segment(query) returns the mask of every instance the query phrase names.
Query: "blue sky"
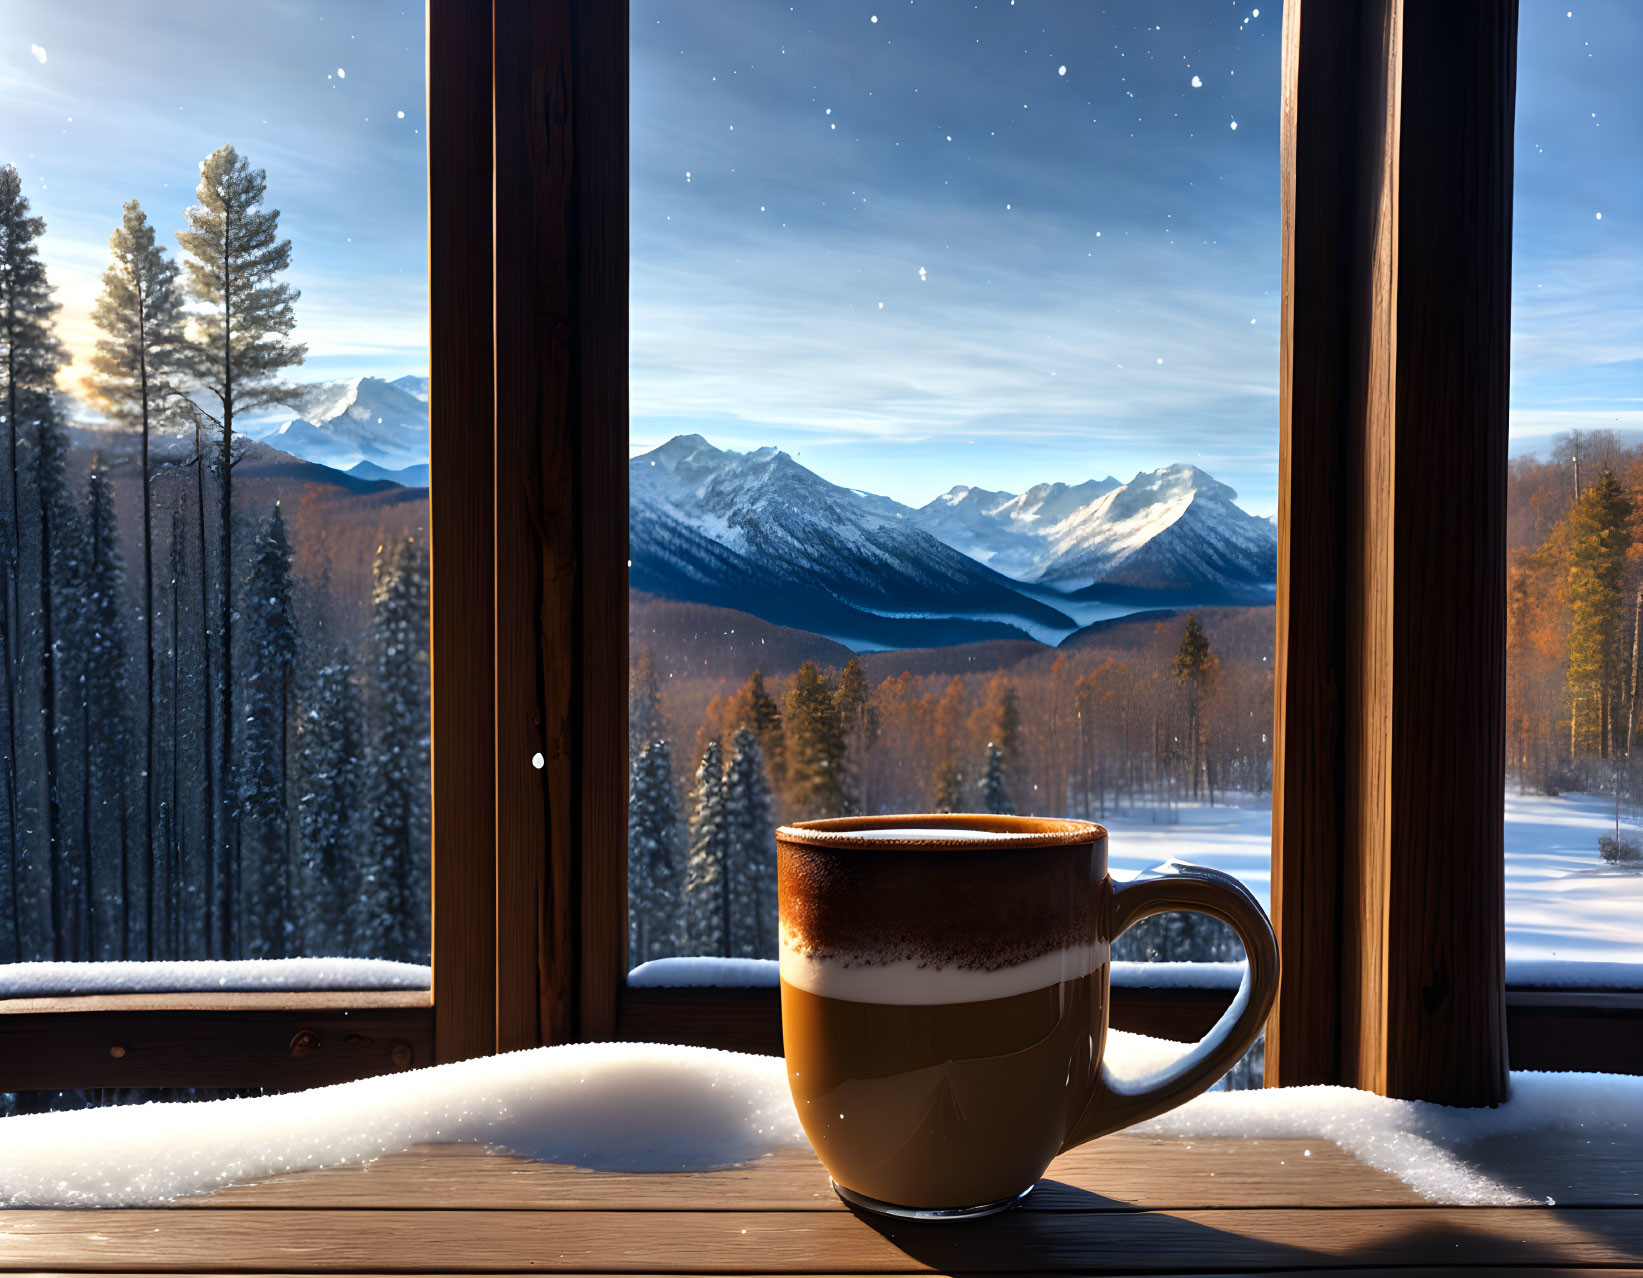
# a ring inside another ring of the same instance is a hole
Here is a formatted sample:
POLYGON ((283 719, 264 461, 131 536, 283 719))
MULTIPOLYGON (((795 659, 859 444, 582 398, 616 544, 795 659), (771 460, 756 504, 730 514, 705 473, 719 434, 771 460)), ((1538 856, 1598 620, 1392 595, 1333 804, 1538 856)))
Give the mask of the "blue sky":
POLYGON ((391 376, 427 370, 424 22, 421 6, 381 0, 318 4, 297 0, 168 0, 163 4, 90 0, 6 0, 0 32, 0 163, 15 163, 35 210, 48 221, 42 250, 63 307, 59 325, 72 350, 84 355, 96 335, 88 319, 124 200, 137 197, 172 252, 205 155, 228 141, 268 174, 268 203, 282 211, 282 230, 295 244, 289 278, 304 294, 297 305, 298 336, 310 344, 309 363, 293 375, 305 381, 375 372, 391 376))
POLYGON ((1514 451, 1542 450, 1549 436, 1566 429, 1619 428, 1634 442, 1643 437, 1643 89, 1638 79, 1637 54, 1643 47, 1643 5, 1630 0, 1582 3, 1524 0, 1520 16, 1514 219, 1512 414, 1514 451))
MULTIPOLYGON (((1279 3, 957 0, 633 0, 632 272, 634 449, 692 429, 730 448, 777 443, 831 479, 920 502, 958 482, 1008 488, 1193 461, 1234 486, 1253 512, 1276 508, 1279 3)), ((0 162, 15 162, 48 229, 45 248, 71 349, 85 352, 108 239, 125 199, 138 196, 170 244, 206 152, 230 140, 263 169, 294 249, 300 335, 312 348, 304 378, 427 371, 423 13, 395 0, 174 0, 160 7, 96 0, 8 0, 0 48, 0 162)), ((1643 104, 1631 62, 1643 39, 1643 3, 1523 0, 1520 54, 1513 338, 1513 447, 1527 450, 1570 426, 1643 429, 1643 104)))
POLYGON ((1233 485, 1254 511, 1275 508, 1280 8, 1247 3, 941 3, 900 0, 812 0, 794 5, 636 0, 633 7, 632 279, 633 445, 637 451, 687 429, 734 448, 776 443, 828 478, 921 504, 957 482, 1011 489, 1192 461, 1233 485))

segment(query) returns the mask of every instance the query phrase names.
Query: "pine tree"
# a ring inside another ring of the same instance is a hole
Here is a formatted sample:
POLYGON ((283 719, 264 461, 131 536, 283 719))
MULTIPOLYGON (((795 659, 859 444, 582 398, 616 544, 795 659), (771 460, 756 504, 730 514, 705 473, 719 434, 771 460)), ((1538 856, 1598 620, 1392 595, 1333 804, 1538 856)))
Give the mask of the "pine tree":
POLYGON ((788 799, 799 820, 843 815, 849 805, 845 767, 846 746, 843 722, 832 690, 815 662, 803 662, 786 697, 784 712, 784 732, 789 766, 788 799))
POLYGON ((667 735, 661 709, 661 699, 651 651, 647 649, 641 652, 629 672, 629 751, 630 765, 642 750, 652 743, 663 739, 667 735))
POLYGON ((984 811, 994 814, 1010 814, 1015 810, 1007 792, 1004 775, 1003 752, 998 744, 989 741, 986 748, 986 766, 984 774, 978 786, 984 811))
POLYGON ((65 825, 63 797, 70 792, 62 747, 67 734, 76 670, 64 668, 65 660, 77 660, 80 654, 64 642, 80 604, 77 517, 66 479, 68 435, 49 396, 42 398, 37 411, 34 481, 38 509, 39 659, 37 667, 41 700, 41 738, 43 746, 47 857, 52 869, 54 952, 57 958, 89 958, 89 914, 90 872, 89 851, 65 825))
POLYGON ((88 899, 88 909, 105 915, 93 930, 103 941, 90 947, 97 958, 124 958, 147 951, 146 895, 143 913, 133 914, 133 892, 142 876, 140 866, 133 866, 134 850, 129 828, 128 699, 129 658, 124 571, 111 484, 95 462, 89 474, 84 529, 83 575, 76 592, 79 605, 73 644, 79 667, 82 767, 82 838, 88 870, 94 867, 103 891, 88 899))
POLYGON ((244 646, 246 677, 240 700, 244 719, 239 737, 244 754, 240 775, 240 868, 243 953, 250 958, 281 957, 292 953, 294 923, 291 880, 292 842, 289 819, 290 731, 298 634, 293 608, 291 575, 292 549, 278 503, 252 546, 252 565, 243 601, 241 639, 244 646))
POLYGON ((126 202, 122 224, 110 237, 111 262, 103 277, 104 289, 92 317, 103 333, 91 362, 95 375, 88 382, 100 406, 115 420, 140 432, 144 662, 144 751, 141 841, 147 851, 144 858, 145 952, 152 956, 156 803, 156 655, 150 437, 184 353, 182 301, 175 264, 166 258, 137 200, 126 202))
MULTIPOLYGON (((1199 792, 1200 773, 1204 771, 1207 782, 1207 763, 1204 759, 1203 742, 1203 705, 1211 686, 1217 663, 1195 613, 1188 613, 1181 645, 1173 661, 1172 666, 1178 685, 1184 690, 1187 704, 1188 758, 1192 776, 1192 791, 1195 796, 1199 792)), ((1210 797, 1213 804, 1213 788, 1210 797)))
POLYGON ((429 897, 430 848, 429 591, 427 550, 422 543, 409 536, 378 561, 370 637, 370 782, 367 805, 372 826, 357 896, 356 950, 360 955, 426 963, 429 952, 429 897))
POLYGON ((870 699, 870 693, 865 674, 857 658, 852 657, 841 673, 835 699, 845 740, 842 814, 855 815, 863 810, 865 785, 867 777, 866 756, 877 734, 877 716, 870 699))
POLYGON ((686 867, 683 951, 691 955, 724 955, 730 928, 730 885, 727 865, 730 840, 725 805, 722 748, 716 739, 708 744, 697 771, 686 867))
POLYGON ((5 517, 0 529, 0 550, 4 551, 5 709, 5 803, 11 869, 9 874, 11 926, 19 956, 43 953, 60 958, 63 935, 57 930, 66 902, 60 895, 62 872, 58 846, 60 811, 47 797, 55 771, 47 762, 47 752, 55 750, 55 733, 41 731, 45 714, 40 635, 44 580, 30 580, 31 564, 25 564, 25 535, 36 511, 25 510, 23 481, 27 473, 37 470, 39 431, 47 427, 55 376, 65 357, 54 331, 55 304, 37 244, 45 223, 31 212, 16 168, 0 165, 0 412, 4 417, 8 464, 5 517), (48 951, 31 937, 25 883, 30 862, 29 830, 41 824, 53 896, 48 914, 53 930, 48 951), (25 458, 30 446, 37 452, 34 465, 25 458), (40 806, 47 807, 45 822, 38 821, 40 806))
POLYGON ((676 810, 670 750, 667 740, 657 740, 641 748, 631 765, 628 832, 629 882, 630 966, 675 954, 680 931, 682 877, 678 843, 678 815, 676 810))
POLYGON ((756 669, 732 697, 725 721, 732 731, 745 726, 751 728, 757 737, 766 764, 767 776, 773 789, 785 775, 786 754, 782 716, 779 706, 767 691, 761 669, 756 669))
POLYGON ((1632 507, 1611 469, 1606 468, 1584 489, 1568 515, 1568 597, 1570 616, 1568 647, 1568 683, 1571 714, 1571 746, 1575 757, 1609 756, 1614 731, 1614 704, 1619 694, 1621 661, 1620 643, 1626 558, 1630 543, 1628 523, 1632 507))
MULTIPOLYGON (((216 468, 219 536, 218 648, 219 798, 227 809, 214 833, 219 857, 231 869, 216 889, 227 932, 234 932, 228 915, 237 893, 228 852, 237 844, 229 796, 235 792, 234 621, 236 611, 233 486, 236 415, 256 405, 278 402, 290 395, 279 374, 303 361, 306 347, 290 340, 298 291, 276 279, 290 264, 291 242, 278 238, 279 210, 262 208, 267 177, 226 144, 201 162, 197 204, 186 211, 188 227, 176 236, 187 256, 188 292, 200 309, 193 317, 199 339, 188 352, 188 365, 203 389, 215 399, 219 412, 207 415, 217 434, 216 468)), ((204 412, 190 400, 180 401, 198 416, 204 412)))
POLYGON ((302 849, 299 889, 301 895, 304 950, 318 954, 345 954, 353 951, 346 929, 354 886, 350 870, 360 832, 358 817, 362 802, 365 746, 362 709, 349 650, 339 645, 329 662, 317 670, 300 707, 297 726, 300 795, 297 807, 302 849))
POLYGON ((728 828, 729 920, 725 952, 731 956, 776 958, 776 846, 763 754, 753 728, 744 725, 736 730, 733 740, 733 753, 725 771, 724 790, 725 821, 728 828))
POLYGON ((948 755, 942 761, 935 774, 931 804, 934 811, 940 813, 963 812, 967 806, 964 801, 965 787, 964 777, 959 762, 954 756, 948 755))

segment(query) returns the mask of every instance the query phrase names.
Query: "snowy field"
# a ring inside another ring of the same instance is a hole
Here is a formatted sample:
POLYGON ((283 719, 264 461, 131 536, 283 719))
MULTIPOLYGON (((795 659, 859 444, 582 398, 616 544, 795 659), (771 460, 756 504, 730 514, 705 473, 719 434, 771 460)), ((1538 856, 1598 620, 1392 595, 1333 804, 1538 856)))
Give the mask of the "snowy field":
MULTIPOLYGON (((1537 963, 1560 962, 1643 964, 1643 872, 1603 865, 1596 850, 1599 835, 1614 828, 1611 802, 1599 796, 1573 794, 1554 798, 1508 794, 1506 801, 1506 943, 1514 983, 1548 983, 1529 976, 1537 963)), ((1169 813, 1111 813, 1103 822, 1110 831, 1109 858, 1113 869, 1132 875, 1172 858, 1220 868, 1242 879, 1266 906, 1270 903, 1271 810, 1268 796, 1235 798, 1228 805, 1181 805, 1169 813)))

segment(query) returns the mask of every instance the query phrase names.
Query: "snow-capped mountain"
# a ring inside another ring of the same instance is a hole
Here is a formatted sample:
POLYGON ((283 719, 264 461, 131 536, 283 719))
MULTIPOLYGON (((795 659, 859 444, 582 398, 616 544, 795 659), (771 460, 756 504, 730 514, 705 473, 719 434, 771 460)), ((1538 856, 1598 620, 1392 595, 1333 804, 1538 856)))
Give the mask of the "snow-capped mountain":
POLYGON ((1031 634, 1054 641, 1075 627, 1065 614, 1018 591, 1011 580, 940 541, 917 525, 909 509, 891 500, 830 484, 774 447, 743 454, 717 449, 698 435, 680 436, 630 462, 630 582, 633 588, 672 598, 737 608, 771 621, 825 635, 858 648, 930 646, 1031 634))
POLYGON ((390 471, 426 464, 428 460, 427 378, 403 377, 392 382, 373 376, 299 386, 283 407, 296 416, 263 417, 260 421, 246 424, 245 432, 281 450, 306 460, 346 470, 365 460, 390 471))
POLYGON ((1275 525, 1236 507, 1234 490, 1189 464, 1164 467, 1121 484, 1115 478, 1040 485, 1019 494, 959 486, 916 511, 882 496, 834 486, 774 447, 743 454, 716 448, 698 435, 680 436, 630 462, 630 581, 634 588, 665 597, 728 606, 860 647, 931 646, 1025 633, 1055 643, 1071 629, 1083 606, 1106 600, 1159 604, 1260 603, 1272 599, 1276 568, 1275 525))
POLYGON ((1179 464, 1137 474, 1128 484, 1113 489, 1044 530, 1044 554, 1036 566, 1035 578, 1064 588, 1072 584, 1174 593, 1194 593, 1227 601, 1254 602, 1272 598, 1276 575, 1277 531, 1273 521, 1251 515, 1235 505, 1236 491, 1194 466, 1179 464))
POLYGON ((1110 477, 1070 486, 1064 483, 1041 484, 1019 494, 959 485, 914 512, 915 522, 943 542, 1019 581, 1040 576, 1047 531, 1104 494, 1120 487, 1120 480, 1110 477))
POLYGON ((1271 597, 1276 573, 1276 529, 1272 521, 1250 515, 1235 505, 1236 492, 1193 465, 1179 464, 1137 474, 1127 485, 1112 478, 1075 485, 1039 485, 1020 495, 958 487, 914 512, 919 525, 945 542, 1023 582, 1041 582, 1063 591, 1138 592, 1195 596, 1195 602, 1258 602, 1271 597))

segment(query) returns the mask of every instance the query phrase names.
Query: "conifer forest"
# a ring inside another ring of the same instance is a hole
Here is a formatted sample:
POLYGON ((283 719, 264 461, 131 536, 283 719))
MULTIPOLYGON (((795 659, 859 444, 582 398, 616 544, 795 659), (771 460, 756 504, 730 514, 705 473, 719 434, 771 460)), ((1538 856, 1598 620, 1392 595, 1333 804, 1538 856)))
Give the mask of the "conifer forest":
POLYGON ((101 419, 89 424, 59 387, 68 351, 55 330, 56 305, 39 248, 49 229, 31 210, 16 168, 0 168, 0 552, 0 961, 351 956, 427 962, 430 817, 426 491, 315 480, 329 473, 249 441, 238 429, 248 413, 282 403, 305 352, 297 325, 298 292, 284 280, 293 250, 267 197, 265 174, 227 145, 203 159, 194 205, 152 213, 133 201, 110 211, 109 256, 94 317, 99 338, 79 386, 101 419))
MULTIPOLYGON (((1166 821, 1176 805, 1270 791, 1272 609, 1227 607, 1125 618, 1066 651, 1030 643, 860 654, 735 613, 637 596, 631 601, 629 894, 631 959, 635 963, 681 953, 775 958, 775 826, 786 821, 869 813, 980 812, 1074 816, 1097 820, 1121 809, 1152 808, 1166 821), (751 633, 759 637, 743 658, 725 639, 751 633)), ((1180 914, 1150 920, 1126 934, 1119 957, 1169 960, 1241 958, 1235 936, 1207 916, 1180 914)))

